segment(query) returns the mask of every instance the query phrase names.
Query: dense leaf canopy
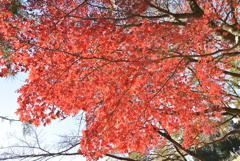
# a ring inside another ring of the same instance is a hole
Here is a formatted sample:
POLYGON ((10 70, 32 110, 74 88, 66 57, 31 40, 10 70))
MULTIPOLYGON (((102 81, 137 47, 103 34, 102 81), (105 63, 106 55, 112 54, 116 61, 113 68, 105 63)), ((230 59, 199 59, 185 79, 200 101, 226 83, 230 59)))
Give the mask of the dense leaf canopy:
POLYGON ((91 159, 96 159, 108 153, 127 153, 132 151, 145 152, 165 144, 166 136, 175 133, 182 134, 182 147, 188 148, 196 143, 195 135, 214 133, 217 129, 217 124, 222 118, 221 114, 228 108, 225 104, 234 98, 226 90, 227 86, 225 80, 231 76, 240 77, 239 73, 234 73, 229 70, 233 65, 230 60, 236 59, 240 51, 240 44, 237 39, 240 34, 240 4, 238 0, 100 0, 30 0, 26 1, 14 0, 2 0, 0 12, 1 68, 0 76, 14 75, 19 72, 27 72, 29 76, 24 86, 19 89, 20 96, 18 100, 20 106, 16 112, 22 121, 31 123, 37 126, 42 123, 45 125, 58 118, 63 119, 69 116, 73 116, 84 110, 86 121, 86 127, 84 131, 79 152, 91 159))

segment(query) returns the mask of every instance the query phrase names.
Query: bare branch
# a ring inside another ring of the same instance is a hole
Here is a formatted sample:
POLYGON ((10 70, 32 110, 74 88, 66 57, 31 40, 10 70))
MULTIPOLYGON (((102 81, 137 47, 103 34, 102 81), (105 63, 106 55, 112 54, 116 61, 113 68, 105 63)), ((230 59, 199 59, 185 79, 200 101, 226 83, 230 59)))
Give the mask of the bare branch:
POLYGON ((7 118, 9 117, 0 116, 0 117, 2 120, 6 120, 12 122, 12 121, 17 122, 15 121, 20 122, 22 121, 14 119, 7 118))

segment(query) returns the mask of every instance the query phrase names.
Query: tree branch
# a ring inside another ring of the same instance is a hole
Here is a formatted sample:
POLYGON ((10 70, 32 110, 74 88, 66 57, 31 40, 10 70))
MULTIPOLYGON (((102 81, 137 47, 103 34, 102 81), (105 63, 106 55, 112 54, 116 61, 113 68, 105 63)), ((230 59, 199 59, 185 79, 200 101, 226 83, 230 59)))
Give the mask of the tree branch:
POLYGON ((183 159, 184 161, 188 161, 187 160, 178 148, 178 147, 174 145, 174 146, 176 150, 180 155, 183 159))
POLYGON ((240 132, 240 130, 235 130, 231 131, 225 135, 221 138, 217 140, 207 143, 204 143, 204 146, 197 148, 196 147, 196 151, 197 151, 207 146, 220 142, 226 139, 230 136, 235 134, 239 134, 240 132))
POLYGON ((2 116, 0 116, 0 119, 10 121, 10 122, 15 121, 19 121, 22 122, 20 120, 12 119, 2 116))
POLYGON ((240 74, 227 71, 224 71, 223 73, 228 75, 232 75, 231 76, 240 78, 240 74))
POLYGON ((111 157, 119 160, 132 161, 138 161, 130 158, 120 157, 110 154, 105 154, 105 156, 111 157))
POLYGON ((199 17, 200 17, 205 13, 203 11, 199 6, 195 0, 186 0, 186 1, 190 7, 193 13, 197 15, 199 17))
POLYGON ((173 139, 172 138, 171 136, 167 134, 160 131, 157 132, 161 135, 161 136, 165 138, 172 143, 172 144, 186 152, 188 154, 200 160, 201 161, 205 161, 205 159, 193 152, 189 150, 184 148, 185 147, 181 147, 183 146, 181 145, 173 139))
POLYGON ((236 36, 240 36, 240 30, 234 25, 224 24, 223 26, 222 24, 222 29, 225 30, 230 33, 236 36))
POLYGON ((240 114, 240 109, 234 108, 226 108, 225 106, 224 110, 227 112, 234 114, 240 114))

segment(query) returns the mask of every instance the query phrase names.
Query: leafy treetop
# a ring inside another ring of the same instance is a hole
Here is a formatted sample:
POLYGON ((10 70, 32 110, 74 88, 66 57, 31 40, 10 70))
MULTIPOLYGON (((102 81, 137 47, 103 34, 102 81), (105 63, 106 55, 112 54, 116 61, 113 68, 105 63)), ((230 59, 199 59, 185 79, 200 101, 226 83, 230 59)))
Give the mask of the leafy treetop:
POLYGON ((73 116, 81 111, 85 111, 86 123, 86 128, 83 133, 79 152, 91 159, 96 159, 108 153, 127 153, 133 151, 144 152, 164 144, 164 134, 183 133, 183 147, 187 148, 196 143, 194 139, 195 135, 203 133, 208 134, 216 131, 216 125, 221 118, 221 113, 225 108, 224 102, 233 99, 226 93, 224 79, 230 76, 240 77, 237 73, 228 72, 232 65, 229 61, 229 57, 238 55, 240 51, 239 43, 234 39, 240 36, 239 13, 240 2, 236 0, 168 0, 77 0, 30 0, 26 1, 14 0, 2 0, 0 12, 1 72, 2 77, 20 72, 28 72, 29 76, 24 86, 19 89, 20 96, 18 100, 20 106, 16 113, 22 121, 31 123, 37 126, 42 123, 45 125, 58 118, 63 119, 69 116, 73 116), (160 132, 165 129, 165 133, 160 132))

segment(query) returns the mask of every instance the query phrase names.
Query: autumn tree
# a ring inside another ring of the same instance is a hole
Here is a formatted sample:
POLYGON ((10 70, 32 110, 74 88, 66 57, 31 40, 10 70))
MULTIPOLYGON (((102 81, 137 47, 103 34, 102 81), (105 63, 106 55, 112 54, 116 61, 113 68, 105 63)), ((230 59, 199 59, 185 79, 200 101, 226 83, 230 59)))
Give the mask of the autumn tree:
POLYGON ((19 106, 16 113, 23 122, 33 124, 37 126, 41 124, 47 125, 54 119, 63 119, 69 116, 73 116, 83 111, 86 118, 86 125, 80 143, 79 153, 94 161, 105 154, 120 153, 124 154, 136 151, 142 153, 163 146, 167 140, 186 153, 202 160, 191 148, 199 143, 195 135, 215 133, 219 128, 218 124, 225 119, 226 114, 236 117, 240 112, 237 106, 233 107, 232 102, 238 99, 237 86, 232 86, 231 80, 240 77, 238 64, 234 63, 240 52, 240 27, 239 23, 240 11, 240 5, 239 0, 166 0, 80 0, 76 1, 70 0, 63 1, 45 0, 30 0, 26 1, 2 0, 0 14, 0 36, 2 44, 8 44, 11 48, 11 52, 7 56, 2 48, 1 57, 1 77, 7 76, 11 73, 25 72, 29 74, 26 84, 19 89, 20 96, 18 100, 19 106), (173 134, 181 134, 181 142, 173 139, 173 134), (229 90, 230 86, 234 89, 229 90))

